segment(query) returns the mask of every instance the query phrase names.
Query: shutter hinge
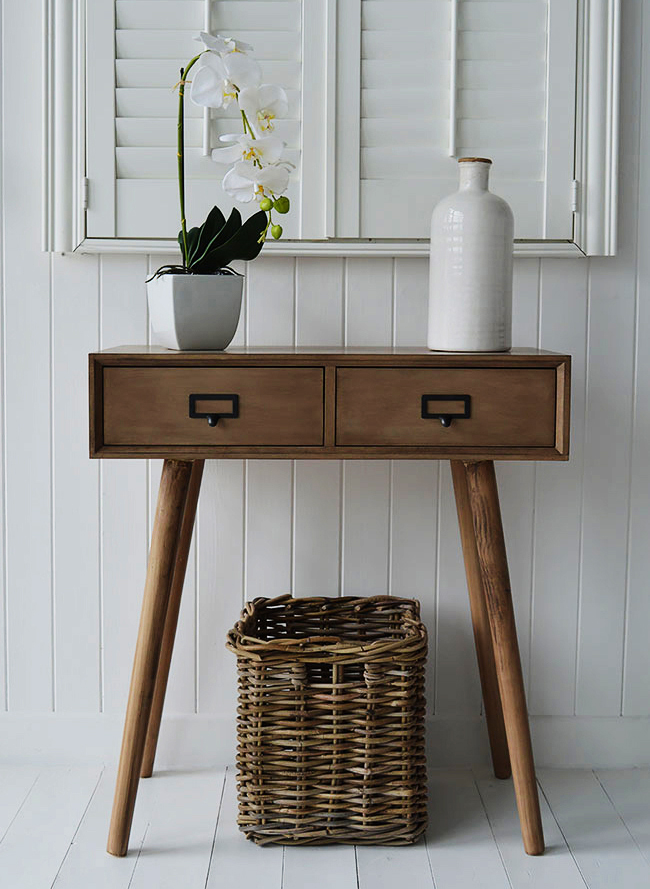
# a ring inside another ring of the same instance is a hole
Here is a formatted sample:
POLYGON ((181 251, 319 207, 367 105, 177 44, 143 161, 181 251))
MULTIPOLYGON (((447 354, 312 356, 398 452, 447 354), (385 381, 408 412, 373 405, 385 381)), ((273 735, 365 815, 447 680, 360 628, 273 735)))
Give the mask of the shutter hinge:
POLYGON ((84 211, 88 209, 89 185, 89 178, 83 177, 81 181, 81 192, 82 208, 84 211))
POLYGON ((580 184, 578 180, 574 179, 571 184, 571 211, 575 213, 579 212, 580 208, 580 184))

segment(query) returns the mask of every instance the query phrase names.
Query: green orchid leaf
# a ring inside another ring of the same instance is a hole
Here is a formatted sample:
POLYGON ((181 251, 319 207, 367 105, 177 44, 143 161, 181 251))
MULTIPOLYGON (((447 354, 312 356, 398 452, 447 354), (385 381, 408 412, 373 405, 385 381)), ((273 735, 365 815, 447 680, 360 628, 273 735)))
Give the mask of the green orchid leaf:
POLYGON ((188 258, 188 264, 190 267, 197 257, 201 255, 217 233, 223 228, 226 222, 225 218, 219 207, 215 205, 210 212, 199 230, 199 236, 188 258))
MULTIPOLYGON (((186 257, 187 263, 185 264, 189 265, 191 255, 197 244, 200 234, 200 228, 194 227, 187 231, 187 243, 188 257, 186 257)), ((182 229, 178 235, 178 241, 181 251, 182 256, 184 252, 183 234, 182 229)))
POLYGON ((256 258, 260 252, 264 242, 259 241, 261 235, 267 225, 267 214, 262 211, 258 211, 245 222, 225 243, 221 243, 211 249, 200 262, 193 266, 192 270, 197 273, 213 273, 237 260, 250 261, 256 258))
POLYGON ((228 241, 242 226, 242 220, 240 212, 234 207, 229 217, 225 223, 213 236, 206 244, 205 248, 197 249, 190 264, 190 268, 193 269, 203 261, 211 250, 228 241))

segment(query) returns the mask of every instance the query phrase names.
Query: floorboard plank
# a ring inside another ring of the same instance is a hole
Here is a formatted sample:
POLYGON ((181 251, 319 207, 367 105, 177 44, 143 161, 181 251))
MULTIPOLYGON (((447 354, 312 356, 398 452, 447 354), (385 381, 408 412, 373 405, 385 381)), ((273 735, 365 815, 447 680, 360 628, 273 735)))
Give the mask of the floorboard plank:
POLYGON ((436 889, 468 889, 475 887, 482 889, 510 889, 510 883, 493 836, 488 819, 471 771, 458 770, 430 771, 429 790, 430 824, 426 834, 427 847, 436 889))
MULTIPOLYGON (((223 889, 229 887, 268 889, 280 889, 282 880, 283 850, 281 846, 260 847, 247 840, 237 827, 237 793, 235 771, 232 767, 228 767, 210 869, 205 889, 223 889)), ((195 889, 184 882, 181 889, 195 889)))
POLYGON ((101 767, 50 768, 42 770, 35 784, 6 834, 0 848, 0 871, 3 886, 25 889, 48 889, 52 886, 101 775, 101 767))
POLYGON ((417 887, 417 889, 435 889, 425 842, 422 839, 412 846, 358 846, 356 850, 357 854, 358 889, 397 889, 401 886, 417 887))
POLYGON ((650 868, 593 772, 573 770, 551 770, 541 769, 537 775, 546 798, 589 889, 610 889, 617 886, 623 889, 646 889, 650 884, 650 868))
POLYGON ((506 781, 495 778, 487 768, 474 770, 475 778, 503 861, 513 887, 526 887, 530 889, 585 889, 585 882, 570 852, 545 798, 541 795, 540 804, 546 847, 544 856, 529 856, 524 851, 512 780, 506 781))
POLYGON ((0 770, 0 843, 1 843, 10 826, 29 794, 39 774, 39 768, 27 766, 2 766, 0 770))
POLYGON ((597 770, 595 774, 622 820, 647 861, 650 862, 650 770, 636 768, 623 770, 597 770))
POLYGON ((217 769, 192 772, 158 772, 151 780, 155 786, 149 818, 149 827, 136 863, 130 889, 178 889, 182 887, 204 887, 207 881, 226 771, 217 769))
POLYGON ((106 769, 102 774, 99 783, 54 883, 53 889, 129 889, 139 852, 148 827, 155 787, 155 781, 140 782, 129 843, 129 851, 126 857, 120 858, 110 855, 105 851, 117 769, 106 769))
POLYGON ((307 886, 311 889, 356 889, 358 885, 356 872, 355 847, 348 845, 332 845, 330 846, 287 846, 284 850, 284 864, 282 889, 303 889, 307 886))

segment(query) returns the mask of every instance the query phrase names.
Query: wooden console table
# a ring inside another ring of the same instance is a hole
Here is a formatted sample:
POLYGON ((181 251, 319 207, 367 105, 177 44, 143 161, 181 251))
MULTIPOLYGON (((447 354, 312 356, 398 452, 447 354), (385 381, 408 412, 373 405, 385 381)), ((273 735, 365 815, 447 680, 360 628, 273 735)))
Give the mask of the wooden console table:
POLYGON ((530 854, 542 854, 544 845, 525 697, 493 460, 567 460, 569 447, 570 357, 532 349, 486 354, 434 353, 419 349, 301 349, 233 350, 220 353, 171 352, 161 348, 123 347, 90 355, 90 456, 98 458, 164 458, 107 849, 118 857, 126 854, 139 778, 151 776, 204 462, 208 458, 449 459, 451 464, 485 711, 495 776, 513 777, 525 849, 530 854))

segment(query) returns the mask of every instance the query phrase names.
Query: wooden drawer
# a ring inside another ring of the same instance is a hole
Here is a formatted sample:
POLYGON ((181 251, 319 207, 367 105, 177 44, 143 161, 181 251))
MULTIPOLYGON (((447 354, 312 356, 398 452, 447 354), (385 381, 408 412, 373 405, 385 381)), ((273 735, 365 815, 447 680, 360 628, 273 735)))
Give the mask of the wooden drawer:
POLYGON ((442 446, 475 447, 551 447, 555 444, 556 410, 556 370, 552 368, 505 368, 483 367, 451 368, 337 368, 336 446, 442 446), (456 415, 447 427, 438 418, 424 418, 423 413, 456 415))
POLYGON ((322 367, 118 367, 103 368, 103 440, 105 445, 234 446, 317 446, 323 444, 323 409, 324 371, 322 367), (212 427, 205 417, 190 417, 192 395, 194 414, 232 414, 235 407, 239 416, 220 416, 212 427))

